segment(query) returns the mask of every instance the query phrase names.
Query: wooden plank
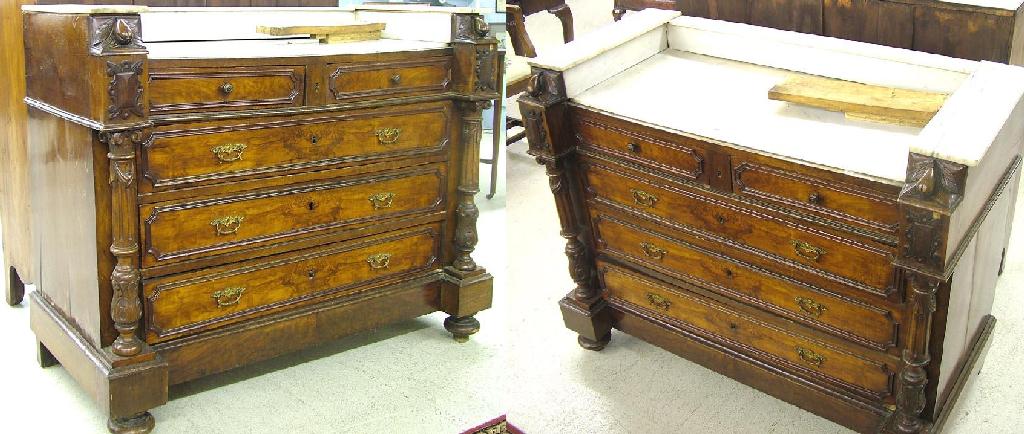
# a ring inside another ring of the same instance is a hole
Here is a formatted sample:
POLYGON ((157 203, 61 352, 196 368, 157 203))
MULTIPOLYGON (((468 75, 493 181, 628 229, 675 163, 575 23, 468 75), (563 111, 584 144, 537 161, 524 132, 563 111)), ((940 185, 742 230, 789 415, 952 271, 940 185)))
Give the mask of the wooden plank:
POLYGON ((942 106, 948 95, 943 94, 869 85, 846 81, 813 76, 802 76, 792 78, 772 88, 768 94, 769 99, 790 102, 845 113, 852 118, 905 125, 925 126, 942 106))
POLYGON ((354 23, 334 24, 309 24, 287 25, 257 25, 257 32, 276 36, 303 35, 353 35, 376 32, 379 34, 385 27, 385 23, 372 23, 352 22, 354 23))

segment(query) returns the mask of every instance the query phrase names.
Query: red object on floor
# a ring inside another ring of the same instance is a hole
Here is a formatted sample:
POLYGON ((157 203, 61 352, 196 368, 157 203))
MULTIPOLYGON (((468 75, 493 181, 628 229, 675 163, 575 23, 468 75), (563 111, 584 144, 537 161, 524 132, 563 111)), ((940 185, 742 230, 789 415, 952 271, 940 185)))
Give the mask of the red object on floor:
POLYGON ((504 433, 513 434, 525 434, 524 432, 506 421, 506 414, 480 425, 463 432, 462 434, 506 434, 504 433), (504 423, 504 429, 500 429, 493 431, 488 431, 489 428, 494 428, 498 427, 504 423))

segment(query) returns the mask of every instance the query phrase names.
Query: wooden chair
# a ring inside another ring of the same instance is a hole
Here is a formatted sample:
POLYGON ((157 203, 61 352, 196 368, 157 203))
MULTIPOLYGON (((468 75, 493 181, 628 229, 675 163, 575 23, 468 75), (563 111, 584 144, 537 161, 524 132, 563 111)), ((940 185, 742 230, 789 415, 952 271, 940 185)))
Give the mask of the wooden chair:
MULTIPOLYGON (((531 58, 537 56, 536 50, 527 32, 525 22, 526 16, 545 11, 553 14, 559 19, 562 25, 563 42, 568 43, 574 39, 573 20, 571 10, 564 0, 509 0, 506 7, 507 21, 507 31, 513 47, 515 54, 508 56, 506 79, 506 96, 516 95, 526 90, 530 76, 529 69, 524 58, 531 58)), ((523 126, 521 119, 506 116, 506 130, 523 126)), ((525 131, 514 135, 509 135, 506 141, 506 146, 525 138, 525 131)))

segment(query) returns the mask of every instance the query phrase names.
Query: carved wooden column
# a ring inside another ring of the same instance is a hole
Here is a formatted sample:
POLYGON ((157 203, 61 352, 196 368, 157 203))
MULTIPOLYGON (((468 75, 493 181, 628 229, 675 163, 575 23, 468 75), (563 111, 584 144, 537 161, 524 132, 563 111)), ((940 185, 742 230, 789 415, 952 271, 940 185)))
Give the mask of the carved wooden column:
POLYGON ((909 157, 908 174, 898 201, 901 215, 900 251, 894 265, 903 269, 907 326, 906 340, 902 354, 902 367, 897 377, 896 392, 896 408, 886 427, 886 432, 915 433, 928 431, 932 423, 921 418, 927 404, 926 389, 930 380, 926 371, 932 357, 929 351, 932 328, 932 314, 936 311, 937 293, 941 290, 948 291, 952 267, 947 260, 948 239, 951 216, 962 199, 966 182, 967 168, 960 164, 912 153, 909 157))
POLYGON ((575 171, 576 143, 573 138, 567 113, 567 99, 562 73, 544 70, 535 70, 535 75, 531 77, 528 92, 519 101, 526 129, 530 155, 536 157, 538 163, 544 165, 559 216, 561 228, 560 235, 566 239, 565 253, 568 259, 570 275, 577 286, 559 302, 567 327, 579 333, 578 343, 585 349, 601 350, 609 343, 611 326, 596 278, 597 274, 585 232, 587 228, 586 217, 583 212, 580 182, 575 171))
POLYGON ((482 113, 498 95, 497 73, 498 69, 497 40, 489 36, 489 27, 479 14, 454 14, 452 20, 452 35, 455 57, 453 72, 453 88, 460 94, 456 103, 460 125, 458 145, 460 149, 457 170, 458 181, 455 214, 456 224, 453 242, 454 259, 446 271, 449 284, 443 287, 440 308, 450 315, 443 324, 458 342, 465 342, 470 335, 479 331, 480 324, 472 315, 491 306, 492 292, 491 277, 484 268, 478 266, 471 255, 478 241, 477 226, 479 211, 474 199, 479 190, 479 149, 482 136, 482 113))

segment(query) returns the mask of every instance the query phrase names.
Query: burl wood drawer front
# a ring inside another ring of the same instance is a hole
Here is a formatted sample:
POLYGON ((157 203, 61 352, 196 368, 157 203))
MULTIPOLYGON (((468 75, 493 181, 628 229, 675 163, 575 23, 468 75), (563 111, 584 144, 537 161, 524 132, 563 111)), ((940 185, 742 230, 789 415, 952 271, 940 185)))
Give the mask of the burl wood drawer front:
POLYGON ((821 342, 768 323, 705 297, 665 285, 605 263, 598 263, 602 280, 613 305, 621 300, 642 308, 652 314, 665 317, 681 326, 710 339, 738 349, 768 363, 820 383, 842 386, 872 398, 882 400, 891 394, 894 369, 883 361, 871 360, 855 354, 842 346, 821 342))
POLYGON ((637 132, 621 129, 586 117, 577 117, 575 121, 577 138, 583 145, 605 151, 633 163, 638 163, 672 173, 689 180, 698 181, 706 177, 704 173, 707 157, 704 150, 678 143, 667 141, 637 132))
POLYGON ((447 90, 451 80, 451 60, 448 56, 422 59, 387 62, 330 64, 326 67, 330 74, 328 82, 332 97, 338 101, 370 97, 381 97, 419 93, 440 92, 447 90))
POLYGON ((140 214, 144 248, 143 265, 147 266, 212 255, 301 236, 306 236, 347 225, 442 209, 444 201, 445 171, 443 165, 418 168, 353 179, 339 179, 299 185, 280 189, 240 194, 201 200, 143 205, 140 214))
POLYGON ((433 103, 376 110, 246 122, 232 121, 215 121, 185 126, 173 125, 159 128, 153 135, 152 143, 141 150, 143 176, 156 188, 172 188, 176 186, 229 181, 238 177, 312 168, 353 161, 366 161, 394 156, 413 156, 442 151, 449 141, 450 103, 433 103))
POLYGON ((594 213, 595 234, 600 251, 628 262, 633 262, 738 300, 878 350, 884 350, 897 344, 897 326, 892 312, 819 289, 812 289, 807 285, 770 270, 766 270, 729 257, 629 223, 608 214, 594 213))
POLYGON ((218 267, 200 272, 174 276, 144 282, 147 319, 147 340, 151 343, 261 315, 277 309, 329 294, 338 295, 390 278, 428 270, 436 266, 440 241, 440 224, 275 256, 255 261, 218 267))
POLYGON ((736 193, 772 202, 802 211, 810 212, 890 234, 895 234, 899 219, 896 198, 887 196, 880 193, 846 184, 822 180, 767 165, 749 161, 734 162, 734 188, 736 193))
POLYGON ((893 275, 890 253, 878 248, 833 235, 784 219, 713 197, 706 192, 663 183, 656 184, 648 179, 595 163, 582 163, 587 190, 595 201, 658 219, 663 219, 749 246, 785 259, 813 267, 850 280, 864 283, 880 294, 889 294, 893 275))
POLYGON ((226 110, 238 110, 262 108, 302 106, 304 102, 305 70, 304 66, 259 66, 255 67, 205 68, 174 68, 150 71, 149 86, 150 113, 157 114, 187 111, 226 110))

